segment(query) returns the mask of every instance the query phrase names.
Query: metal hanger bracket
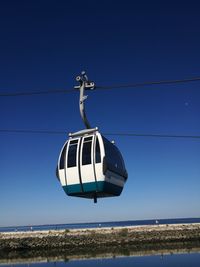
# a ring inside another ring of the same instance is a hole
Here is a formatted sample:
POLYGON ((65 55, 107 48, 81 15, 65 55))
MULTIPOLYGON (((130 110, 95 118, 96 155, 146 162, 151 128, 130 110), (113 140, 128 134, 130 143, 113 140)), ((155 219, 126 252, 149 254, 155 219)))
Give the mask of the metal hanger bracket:
POLYGON ((80 114, 83 121, 87 129, 90 129, 91 127, 91 126, 86 116, 84 104, 84 102, 87 98, 89 96, 85 95, 84 94, 85 90, 91 90, 95 89, 95 85, 94 82, 89 81, 87 76, 85 72, 86 71, 82 71, 80 76, 77 76, 76 79, 80 84, 80 85, 73 87, 76 89, 80 90, 80 97, 79 102, 80 114))

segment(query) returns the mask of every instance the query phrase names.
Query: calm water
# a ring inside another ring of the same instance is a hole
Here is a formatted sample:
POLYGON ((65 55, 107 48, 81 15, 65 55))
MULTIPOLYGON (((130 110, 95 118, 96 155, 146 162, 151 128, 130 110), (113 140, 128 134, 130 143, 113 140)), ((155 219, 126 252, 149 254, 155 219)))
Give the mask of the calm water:
POLYGON ((105 222, 87 223, 67 224, 62 224, 42 225, 38 225, 20 226, 4 227, 0 227, 0 232, 16 231, 45 230, 69 229, 93 228, 100 227, 111 227, 124 226, 145 225, 155 225, 157 220, 157 223, 162 224, 179 224, 196 223, 200 223, 200 218, 179 218, 177 219, 162 219, 142 220, 138 220, 132 221, 134 220, 126 221, 105 222))
POLYGON ((1 266, 9 267, 7 266, 22 267, 26 266, 29 267, 31 266, 36 267, 66 267, 64 266, 71 267, 169 267, 200 267, 200 253, 195 253, 193 254, 178 254, 159 256, 152 256, 120 257, 109 259, 103 259, 81 260, 75 260, 64 262, 52 262, 34 263, 24 264, 0 265, 1 266))

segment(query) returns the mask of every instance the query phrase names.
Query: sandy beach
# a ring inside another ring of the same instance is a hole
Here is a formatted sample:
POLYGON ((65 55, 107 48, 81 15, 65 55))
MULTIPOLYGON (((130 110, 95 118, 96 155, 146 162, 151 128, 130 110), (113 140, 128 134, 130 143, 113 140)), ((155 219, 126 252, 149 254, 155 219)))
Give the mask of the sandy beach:
POLYGON ((200 230, 200 223, 193 223, 189 224, 172 224, 142 225, 131 226, 117 227, 105 227, 85 228, 75 229, 53 230, 38 230, 7 232, 1 232, 0 235, 0 239, 16 239, 21 239, 27 237, 38 237, 43 238, 41 237, 59 236, 63 236, 63 234, 66 234, 70 236, 83 235, 87 235, 90 233, 103 234, 107 234, 120 233, 120 231, 122 231, 127 230, 129 234, 130 233, 144 232, 145 233, 152 232, 156 232, 160 231, 164 233, 165 232, 170 230, 171 231, 185 231, 200 230))

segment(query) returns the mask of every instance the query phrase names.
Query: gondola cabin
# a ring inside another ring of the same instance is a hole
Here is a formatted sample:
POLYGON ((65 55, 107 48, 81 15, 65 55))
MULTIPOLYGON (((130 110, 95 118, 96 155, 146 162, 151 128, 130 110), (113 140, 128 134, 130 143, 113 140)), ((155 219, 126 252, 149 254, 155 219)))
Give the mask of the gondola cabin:
POLYGON ((93 129, 86 129, 69 135, 69 140, 64 144, 59 157, 57 169, 57 176, 63 188, 67 195, 92 199, 96 202, 97 198, 116 196, 119 196, 128 177, 122 156, 117 147, 111 142, 101 135, 97 128, 93 129))

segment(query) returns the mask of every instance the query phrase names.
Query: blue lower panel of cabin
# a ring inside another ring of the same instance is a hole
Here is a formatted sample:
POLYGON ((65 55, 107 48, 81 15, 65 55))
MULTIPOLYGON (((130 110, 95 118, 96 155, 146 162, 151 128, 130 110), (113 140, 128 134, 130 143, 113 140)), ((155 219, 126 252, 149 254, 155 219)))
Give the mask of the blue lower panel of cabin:
POLYGON ((101 182, 97 182, 85 183, 81 186, 82 185, 78 184, 63 186, 63 188, 66 194, 70 196, 74 196, 88 198, 94 198, 94 196, 99 197, 119 196, 121 194, 123 187, 103 181, 99 181, 101 182))

